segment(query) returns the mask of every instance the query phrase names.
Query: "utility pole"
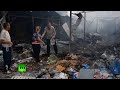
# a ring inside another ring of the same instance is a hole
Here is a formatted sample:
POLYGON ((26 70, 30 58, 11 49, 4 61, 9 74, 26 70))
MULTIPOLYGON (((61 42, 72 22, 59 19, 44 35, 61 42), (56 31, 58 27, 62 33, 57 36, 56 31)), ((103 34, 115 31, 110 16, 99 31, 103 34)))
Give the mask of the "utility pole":
POLYGON ((69 53, 71 53, 71 35, 72 23, 72 11, 70 11, 70 34, 69 32, 70 36, 69 47, 69 53))
POLYGON ((34 32, 34 18, 32 14, 32 10, 31 12, 32 20, 32 24, 33 34, 34 32))
POLYGON ((97 21, 96 26, 96 34, 98 31, 98 18, 97 16, 96 21, 97 21))
POLYGON ((85 38, 86 26, 86 12, 84 10, 84 41, 85 43, 85 38))

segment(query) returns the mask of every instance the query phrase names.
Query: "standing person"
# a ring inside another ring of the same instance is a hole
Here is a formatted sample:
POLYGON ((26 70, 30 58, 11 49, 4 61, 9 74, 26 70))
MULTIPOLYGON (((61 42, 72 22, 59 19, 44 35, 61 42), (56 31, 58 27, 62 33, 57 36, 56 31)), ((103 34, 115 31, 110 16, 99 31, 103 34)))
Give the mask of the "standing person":
POLYGON ((11 38, 9 32, 8 32, 10 29, 10 23, 6 22, 8 23, 4 23, 3 26, 4 28, 1 32, 0 36, 2 47, 3 53, 4 67, 4 72, 7 73, 11 73, 10 70, 11 62, 11 58, 12 54, 11 56, 11 50, 13 43, 11 42, 11 38))
POLYGON ((46 27, 45 26, 45 30, 42 35, 42 37, 43 39, 44 35, 46 35, 47 47, 47 54, 50 55, 50 44, 53 45, 55 53, 56 55, 58 52, 58 51, 55 38, 56 36, 56 32, 54 27, 52 26, 50 21, 48 21, 48 23, 46 27))
POLYGON ((46 45, 45 44, 41 39, 41 34, 40 33, 41 27, 40 26, 36 26, 35 29, 35 33, 34 31, 33 36, 32 41, 33 39, 32 45, 34 58, 36 59, 36 62, 39 62, 39 56, 41 47, 40 44, 46 45))

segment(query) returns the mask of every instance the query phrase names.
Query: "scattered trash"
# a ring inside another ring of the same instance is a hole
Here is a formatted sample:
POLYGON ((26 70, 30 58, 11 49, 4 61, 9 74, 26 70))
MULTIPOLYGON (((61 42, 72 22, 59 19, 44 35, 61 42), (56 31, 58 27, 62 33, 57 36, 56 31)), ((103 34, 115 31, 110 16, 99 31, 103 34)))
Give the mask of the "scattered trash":
POLYGON ((36 79, 36 77, 24 76, 14 76, 10 79, 36 79))
POLYGON ((111 78, 109 73, 108 72, 106 68, 102 68, 98 69, 100 70, 96 69, 94 75, 94 79, 110 79, 111 78))
POLYGON ((25 49, 23 53, 18 55, 21 57, 22 58, 27 58, 32 56, 31 51, 25 49))
POLYGON ((49 73, 48 73, 44 75, 40 78, 45 79, 50 79, 51 78, 49 73))
POLYGON ((38 78, 42 78, 42 76, 46 74, 45 72, 41 72, 37 77, 38 78))
POLYGON ((95 69, 96 68, 105 68, 106 67, 105 62, 101 60, 96 60, 98 61, 95 61, 93 65, 95 69))
POLYGON ((87 69, 89 68, 89 65, 87 64, 83 64, 84 68, 87 69))
POLYGON ((71 79, 78 79, 79 72, 76 72, 76 71, 72 69, 72 70, 68 72, 70 80, 71 79))
POLYGON ((76 72, 73 68, 69 67, 68 66, 67 71, 72 72, 76 72))
MULTIPOLYGON (((117 47, 112 46, 107 49, 105 48, 108 48, 104 46, 104 47, 90 45, 94 43, 88 40, 90 43, 88 46, 84 47, 85 48, 80 47, 79 53, 76 53, 72 52, 72 54, 64 53, 66 54, 56 55, 58 56, 53 55, 53 54, 48 57, 45 57, 41 55, 40 60, 40 62, 36 63, 34 59, 33 61, 32 52, 31 54, 32 49, 31 45, 23 44, 19 44, 14 47, 15 48, 13 53, 14 53, 12 60, 14 60, 15 63, 11 67, 13 71, 16 71, 17 69, 17 65, 20 63, 26 63, 27 65, 27 72, 33 73, 32 72, 32 71, 36 71, 37 74, 31 78, 42 79, 112 79, 114 75, 119 74, 120 74, 120 61, 117 47), (112 72, 107 72, 110 70, 112 72), (114 51, 116 52, 114 55, 114 51), (107 66, 109 67, 106 67, 107 66)), ((20 75, 18 78, 17 76, 11 77, 14 79, 30 79, 29 75, 30 77, 31 75, 29 74, 27 75, 20 75)), ((0 58, 2 58, 2 51, 0 51, 0 58)), ((99 44, 100 40, 96 40, 96 43, 99 44)), ((42 46, 44 47, 42 48, 46 50, 46 47, 42 46)), ((79 48, 79 44, 77 47, 79 48)), ((76 50, 78 51, 77 48, 76 50)), ((76 47, 75 45, 74 47, 76 47)))
POLYGON ((17 65, 19 64, 15 63, 10 67, 13 68, 17 68, 19 66, 17 65))
POLYGON ((120 72, 116 66, 112 66, 111 68, 110 66, 110 69, 113 75, 114 74, 115 75, 120 73, 120 72))
POLYGON ((73 75, 73 79, 78 79, 79 73, 80 72, 75 72, 73 75))
POLYGON ((53 64, 57 62, 57 60, 60 60, 54 55, 50 55, 50 57, 48 57, 48 64, 53 64))
POLYGON ((64 71, 66 68, 61 66, 62 65, 57 65, 56 68, 57 71, 60 72, 64 71))
POLYGON ((31 57, 21 60, 16 61, 19 63, 30 62, 31 59, 32 61, 33 57, 31 57))
POLYGON ((67 60, 77 60, 78 59, 77 55, 71 54, 69 56, 69 54, 64 58, 67 60))
POLYGON ((54 77, 52 78, 57 79, 68 79, 68 78, 67 74, 60 72, 62 73, 56 73, 54 77))
POLYGON ((106 59, 108 57, 106 51, 100 56, 104 59, 106 59))
POLYGON ((78 77, 80 79, 93 79, 94 75, 94 69, 80 69, 78 77))
POLYGON ((72 60, 77 60, 78 59, 77 55, 71 54, 70 56, 72 60))
POLYGON ((51 39, 50 41, 51 45, 54 45, 55 43, 55 39, 51 39))
POLYGON ((68 79, 67 74, 63 73, 60 73, 59 77, 61 78, 59 79, 68 79))
POLYGON ((110 74, 108 74, 108 72, 104 70, 103 69, 100 73, 101 79, 107 79, 108 78, 110 74))
POLYGON ((116 59, 116 55, 115 57, 112 53, 112 55, 109 55, 108 59, 107 57, 107 61, 111 62, 112 61, 116 59))

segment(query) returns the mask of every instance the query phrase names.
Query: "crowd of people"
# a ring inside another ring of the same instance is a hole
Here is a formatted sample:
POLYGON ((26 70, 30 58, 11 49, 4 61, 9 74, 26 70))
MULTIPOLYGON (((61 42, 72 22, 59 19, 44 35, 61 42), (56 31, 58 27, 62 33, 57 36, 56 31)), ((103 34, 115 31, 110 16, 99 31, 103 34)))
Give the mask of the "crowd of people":
MULTIPOLYGON (((41 45, 46 46, 47 46, 47 54, 49 57, 50 53, 50 46, 52 45, 54 48, 55 53, 57 56, 58 52, 58 51, 56 43, 56 31, 54 27, 53 25, 52 27, 52 22, 50 21, 49 20, 46 26, 42 35, 40 34, 41 28, 41 26, 37 25, 35 27, 35 31, 34 29, 31 45, 32 43, 33 53, 33 57, 35 58, 36 62, 39 62, 40 61, 39 58, 40 53, 41 45), (46 44, 43 40, 43 37, 45 37, 46 35, 46 44)), ((11 23, 7 22, 3 24, 3 29, 1 30, 0 37, 0 43, 2 46, 3 55, 4 67, 4 73, 8 74, 11 73, 11 65, 12 47, 13 43, 12 43, 9 31, 10 31, 10 24, 11 23)))

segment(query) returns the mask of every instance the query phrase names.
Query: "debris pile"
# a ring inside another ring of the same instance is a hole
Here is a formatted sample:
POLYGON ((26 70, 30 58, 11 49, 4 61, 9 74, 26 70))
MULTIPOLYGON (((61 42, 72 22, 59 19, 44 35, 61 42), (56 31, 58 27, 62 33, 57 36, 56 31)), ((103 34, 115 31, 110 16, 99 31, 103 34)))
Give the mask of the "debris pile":
POLYGON ((14 76, 10 79, 36 79, 36 77, 24 76, 14 76))
MULTIPOLYGON (((84 48, 78 47, 76 48, 80 48, 80 53, 75 54, 73 51, 71 54, 69 54, 64 52, 64 53, 56 55, 52 54, 49 57, 44 55, 40 56, 40 62, 36 63, 33 57, 32 56, 32 50, 30 45, 21 44, 16 46, 16 49, 14 49, 14 58, 15 62, 12 66, 12 70, 15 72, 17 72, 18 64, 22 63, 27 64, 27 73, 24 74, 30 73, 34 73, 36 74, 32 77, 36 77, 36 79, 111 79, 115 76, 119 74, 120 74, 120 60, 119 51, 119 47, 114 46, 101 46, 103 47, 97 46, 88 45, 84 48), (20 48, 20 52, 19 50, 20 48), (36 72, 33 72, 34 71, 36 72)), ((22 75, 22 74, 19 76, 32 76, 30 75, 22 75)))
POLYGON ((21 60, 27 58, 32 57, 32 46, 30 44, 22 43, 23 44, 18 44, 13 47, 13 60, 21 60))
POLYGON ((94 75, 94 79, 112 79, 112 78, 106 69, 98 70, 100 69, 95 69, 94 75))
MULTIPOLYGON (((53 56, 57 59, 56 60, 54 63, 48 63, 48 65, 39 71, 39 74, 37 78, 41 78, 44 79, 43 76, 47 74, 48 75, 50 75, 50 78, 48 79, 78 79, 78 76, 80 68, 85 67, 81 65, 83 65, 83 63, 85 63, 91 65, 90 62, 86 61, 88 60, 83 59, 79 60, 81 59, 78 57, 81 57, 73 54, 69 54, 71 55, 67 55, 65 58, 67 59, 62 60, 58 60, 59 59, 55 56, 53 55, 54 56, 50 55, 52 56, 48 57, 48 61, 51 57, 53 57, 53 56)), ((51 60, 52 62, 52 59, 51 60)), ((54 59, 53 60, 54 62, 54 59)))
POLYGON ((48 64, 53 64, 57 62, 58 58, 54 55, 50 55, 50 57, 48 57, 48 64))

